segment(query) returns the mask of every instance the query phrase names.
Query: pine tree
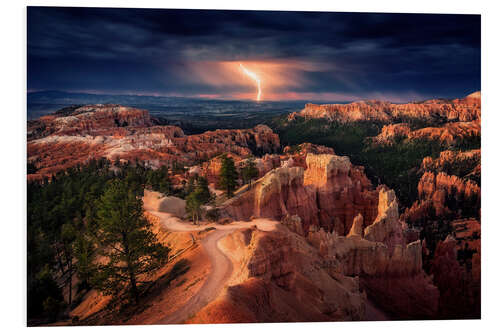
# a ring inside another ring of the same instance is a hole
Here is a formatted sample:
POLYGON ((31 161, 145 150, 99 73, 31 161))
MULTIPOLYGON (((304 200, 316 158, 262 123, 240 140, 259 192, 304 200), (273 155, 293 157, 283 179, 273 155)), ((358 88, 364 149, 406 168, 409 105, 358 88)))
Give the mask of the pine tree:
POLYGON ((232 197, 237 185, 237 181, 238 175, 234 162, 234 160, 226 155, 221 156, 222 163, 220 175, 220 186, 225 190, 228 197, 232 197))
POLYGON ((201 197, 202 195, 200 190, 196 189, 187 196, 186 201, 186 210, 191 220, 196 224, 198 224, 198 222, 201 216, 202 211, 201 210, 202 202, 201 197))
POLYGON ((131 297, 137 305, 139 298, 139 292, 138 288, 139 278, 152 273, 161 267, 167 260, 169 249, 158 242, 156 236, 151 230, 150 224, 143 216, 142 200, 136 194, 134 190, 129 190, 127 184, 119 180, 114 180, 109 183, 97 206, 98 238, 102 256, 106 258, 105 263, 100 265, 94 281, 97 288, 107 295, 116 294, 125 288, 129 288, 131 297))
POLYGON ((243 181, 245 184, 250 183, 254 179, 258 177, 259 173, 258 168, 257 170, 256 165, 254 157, 251 157, 246 160, 245 165, 242 170, 241 173, 243 181))
POLYGON ((197 177, 196 184, 196 189, 199 193, 199 198, 202 203, 202 204, 206 204, 210 202, 211 198, 211 194, 209 189, 208 186, 208 182, 206 178, 202 177, 197 177))
POLYGON ((77 275, 80 281, 80 287, 84 289, 89 289, 91 280, 95 273, 97 267, 94 262, 96 255, 96 248, 95 243, 91 236, 87 230, 82 230, 77 236, 73 244, 73 250, 74 256, 76 260, 75 266, 77 275))

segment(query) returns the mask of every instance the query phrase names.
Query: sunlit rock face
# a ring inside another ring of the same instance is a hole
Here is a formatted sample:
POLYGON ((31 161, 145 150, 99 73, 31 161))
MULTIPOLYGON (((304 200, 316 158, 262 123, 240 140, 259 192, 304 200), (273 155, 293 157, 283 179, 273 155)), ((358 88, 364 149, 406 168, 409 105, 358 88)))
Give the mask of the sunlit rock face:
POLYGON ((439 217, 448 216, 452 214, 459 218, 463 216, 462 210, 473 211, 474 215, 480 216, 481 189, 479 185, 473 181, 464 179, 453 175, 449 175, 443 172, 436 173, 428 171, 423 173, 418 185, 419 200, 415 201, 409 209, 406 209, 402 217, 406 221, 412 224, 418 223, 425 218, 430 216, 439 217), (458 205, 459 209, 454 208, 458 205), (451 207, 452 203, 455 206, 451 207))
POLYGON ((481 133, 481 128, 480 119, 468 122, 455 122, 447 123, 439 127, 427 127, 415 130, 411 130, 409 125, 405 123, 392 124, 386 125, 382 128, 381 133, 372 139, 372 142, 376 144, 392 144, 399 139, 405 139, 416 140, 423 139, 435 141, 448 144, 455 144, 461 140, 473 137, 479 137, 481 133))
MULTIPOLYGON (((317 225, 309 225, 298 215, 286 215, 274 231, 266 232, 253 228, 236 232, 221 240, 220 245, 225 252, 230 254, 237 274, 232 276, 227 292, 194 317, 193 322, 232 322, 290 321, 303 320, 358 320, 364 318, 368 296, 384 306, 383 310, 399 319, 433 318, 438 311, 439 292, 422 268, 422 245, 420 241, 408 242, 403 235, 405 224, 400 221, 397 212, 397 199, 393 191, 381 186, 378 192, 375 222, 364 228, 363 215, 359 214, 355 216, 347 236, 338 235, 335 231, 330 232, 317 225)), ((279 168, 268 173, 262 188, 249 190, 245 193, 258 192, 252 195, 275 195, 277 190, 302 183, 304 172, 300 167, 279 168)), ((310 175, 318 184, 327 183, 334 173, 347 169, 349 165, 346 160, 338 156, 331 158, 319 155, 307 157, 311 166, 318 167, 310 175)), ((280 206, 285 200, 273 208, 278 210, 287 208, 280 206)))
POLYGON ((318 250, 331 274, 341 274, 345 276, 356 276, 360 277, 361 284, 371 298, 380 302, 388 313, 396 314, 398 318, 433 318, 438 312, 439 291, 433 284, 431 279, 424 271, 422 265, 422 244, 420 240, 410 242, 404 235, 405 224, 400 221, 397 212, 397 199, 393 191, 383 187, 379 189, 378 214, 374 222, 362 230, 362 214, 355 217, 350 231, 346 237, 340 236, 334 232, 330 233, 321 228, 316 227, 310 228, 306 237, 309 243, 318 250))
POLYGON ((300 217, 305 231, 312 225, 320 226, 329 231, 335 230, 339 235, 346 235, 350 230, 355 215, 362 214, 366 225, 372 224, 377 214, 378 190, 372 190, 370 181, 366 177, 362 170, 352 165, 347 157, 342 157, 331 154, 307 154, 306 161, 306 168, 286 165, 272 170, 252 185, 244 188, 225 204, 224 209, 227 214, 237 219, 249 219, 253 217, 266 217, 279 220, 288 215, 296 215, 300 217))
POLYGON ((43 137, 54 134, 59 135, 79 135, 94 134, 100 130, 108 131, 122 127, 144 127, 151 126, 152 122, 148 111, 134 108, 111 104, 98 104, 96 105, 89 105, 76 108, 67 108, 63 111, 42 117, 36 121, 30 121, 28 124, 28 138, 36 138, 43 137))
POLYGON ((480 92, 475 92, 462 99, 446 100, 429 100, 422 102, 416 103, 396 104, 388 102, 378 101, 363 101, 346 104, 330 104, 320 105, 308 103, 302 111, 289 114, 289 121, 298 117, 311 118, 324 118, 333 121, 345 122, 366 121, 397 122, 398 119, 411 118, 431 120, 437 116, 453 121, 469 122, 475 120, 480 120, 481 116, 481 99, 480 92))
POLYGON ((276 153, 280 148, 279 138, 268 126, 260 125, 250 129, 210 131, 196 135, 185 135, 181 128, 174 126, 153 126, 148 111, 116 105, 90 105, 43 117, 28 124, 28 161, 34 164, 37 169, 35 174, 28 175, 28 179, 40 179, 72 166, 86 163, 91 159, 104 157, 114 161, 116 159, 133 162, 138 160, 152 167, 158 167, 162 165, 171 165, 175 162, 186 165, 191 165, 224 153, 230 153, 242 158, 255 154, 276 153))

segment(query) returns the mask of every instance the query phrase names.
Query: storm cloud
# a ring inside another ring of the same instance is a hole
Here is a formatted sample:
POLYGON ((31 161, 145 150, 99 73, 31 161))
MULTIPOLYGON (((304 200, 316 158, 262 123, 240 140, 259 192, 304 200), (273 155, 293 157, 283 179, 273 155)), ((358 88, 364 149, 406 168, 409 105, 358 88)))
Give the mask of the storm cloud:
POLYGON ((348 13, 193 10, 95 8, 28 7, 27 19, 28 61, 28 90, 55 90, 187 96, 209 96, 225 98, 241 98, 253 93, 252 84, 232 71, 232 64, 243 62, 267 78, 267 98, 272 99, 296 98, 337 99, 379 98, 397 101, 435 97, 459 97, 480 89, 480 15, 348 13))

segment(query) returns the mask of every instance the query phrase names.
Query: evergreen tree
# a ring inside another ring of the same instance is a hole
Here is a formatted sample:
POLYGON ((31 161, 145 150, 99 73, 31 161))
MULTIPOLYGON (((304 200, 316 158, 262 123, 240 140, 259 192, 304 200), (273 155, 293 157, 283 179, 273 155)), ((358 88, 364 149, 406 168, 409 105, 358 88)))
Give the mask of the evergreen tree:
POLYGON ((234 162, 234 160, 226 155, 221 156, 222 163, 220 175, 220 186, 225 190, 228 197, 232 197, 237 185, 237 181, 238 175, 234 162))
POLYGON ((66 223, 62 225, 61 232, 61 236, 64 259, 66 269, 65 270, 65 274, 68 276, 65 282, 68 286, 68 305, 71 306, 72 302, 72 287, 74 268, 73 263, 74 255, 73 251, 72 244, 76 238, 76 233, 75 226, 71 223, 66 223))
POLYGON ((201 218, 202 210, 201 211, 202 201, 201 199, 202 195, 200 189, 196 189, 187 196, 186 201, 186 210, 191 220, 196 224, 198 224, 199 219, 201 218))
POLYGON ((211 198, 211 194, 208 185, 207 179, 203 177, 197 177, 196 184, 196 189, 199 193, 199 198, 202 203, 202 204, 206 204, 210 202, 211 198))
POLYGON ((252 180, 258 177, 259 173, 258 169, 256 168, 255 157, 251 157, 246 160, 245 165, 241 171, 242 179, 244 184, 251 183, 252 180))
POLYGON ((91 280, 95 273, 97 268, 94 262, 96 255, 96 248, 95 243, 92 237, 86 229, 85 231, 78 233, 74 242, 73 243, 73 250, 74 256, 76 260, 75 266, 77 275, 80 281, 80 286, 79 290, 84 289, 89 289, 91 284, 91 280))
POLYGON ((113 180, 108 185, 98 204, 97 211, 97 219, 99 227, 98 236, 102 256, 106 258, 105 263, 98 266, 99 270, 94 281, 97 288, 107 295, 116 294, 125 288, 129 289, 131 297, 137 305, 139 298, 138 279, 159 269, 167 261, 169 249, 158 242, 156 236, 151 230, 150 224, 143 216, 142 200, 136 195, 135 191, 128 189, 128 184, 119 180, 113 180))

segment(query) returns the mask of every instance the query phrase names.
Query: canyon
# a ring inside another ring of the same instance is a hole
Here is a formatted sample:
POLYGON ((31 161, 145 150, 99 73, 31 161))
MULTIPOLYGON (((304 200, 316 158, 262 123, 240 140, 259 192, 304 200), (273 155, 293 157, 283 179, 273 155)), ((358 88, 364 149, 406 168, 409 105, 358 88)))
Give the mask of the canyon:
POLYGON ((198 161, 208 159, 222 153, 230 153, 244 157, 253 154, 278 152, 280 146, 278 136, 263 124, 246 130, 221 130, 211 131, 198 135, 185 135, 181 128, 174 126, 153 126, 148 111, 114 105, 96 105, 80 107, 69 113, 49 115, 28 124, 28 162, 33 164, 37 171, 28 175, 29 179, 40 179, 51 176, 59 171, 85 163, 92 159, 106 158, 110 160, 119 160, 133 162, 137 159, 149 166, 158 167, 165 165, 172 167, 174 163, 191 165, 198 161))
MULTIPOLYGON (((439 99, 403 104, 375 101, 322 105, 306 104, 304 110, 287 115, 285 126, 308 120, 345 125, 366 122, 380 123, 380 130, 375 135, 362 138, 364 149, 382 148, 389 150, 403 143, 411 147, 416 142, 438 142, 440 150, 430 156, 417 156, 418 164, 405 172, 414 176, 414 199, 404 206, 398 198, 401 189, 379 182, 381 177, 357 155, 337 154, 338 149, 313 142, 285 146, 280 129, 261 124, 247 129, 221 129, 187 136, 179 126, 162 125, 145 110, 113 104, 100 104, 66 108, 27 123, 28 182, 41 184, 69 170, 102 158, 112 163, 129 164, 164 171, 178 191, 184 191, 190 180, 205 178, 215 199, 201 208, 201 218, 196 225, 189 221, 186 199, 145 189, 143 199, 144 214, 162 243, 171 247, 175 254, 156 275, 141 307, 126 316, 109 310, 111 299, 93 290, 85 294, 69 315, 81 324, 218 323, 417 319, 477 318, 480 314, 481 265, 481 149, 469 144, 481 136, 481 95, 477 92, 460 99, 446 100, 439 99), (229 197, 220 189, 222 155, 231 158, 239 174, 250 159, 256 164, 257 176, 248 183, 237 178, 234 196, 229 197), (182 259, 190 262, 187 272, 164 284, 165 277, 182 259), (218 217, 209 221, 207 212, 217 210, 218 217)), ((409 180, 400 187, 412 185, 409 180)))

